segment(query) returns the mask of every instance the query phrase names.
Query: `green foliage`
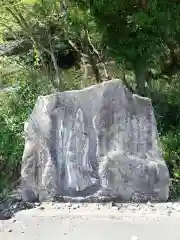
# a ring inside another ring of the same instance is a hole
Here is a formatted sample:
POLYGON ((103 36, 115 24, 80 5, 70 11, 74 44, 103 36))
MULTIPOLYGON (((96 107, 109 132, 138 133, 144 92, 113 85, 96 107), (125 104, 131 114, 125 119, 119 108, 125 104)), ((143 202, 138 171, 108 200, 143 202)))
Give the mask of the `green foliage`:
POLYGON ((165 135, 161 137, 161 141, 163 146, 163 149, 164 157, 168 166, 169 172, 170 170, 171 184, 171 197, 176 198, 180 196, 180 126, 176 129, 178 130, 170 131, 165 135))
POLYGON ((163 1, 151 0, 137 1, 133 0, 129 1, 121 0, 123 1, 113 0, 94 0, 91 5, 91 11, 95 18, 99 26, 100 31, 103 33, 102 40, 108 49, 108 53, 119 63, 123 63, 126 67, 130 68, 135 72, 136 82, 136 91, 142 95, 146 95, 145 88, 146 81, 148 80, 148 70, 149 68, 157 70, 157 66, 159 68, 162 55, 170 55, 168 51, 174 52, 174 48, 172 44, 179 44, 180 28, 180 4, 175 1, 171 2, 167 0, 163 1))
POLYGON ((170 3, 168 0, 164 1, 158 1, 154 0, 148 1, 134 1, 136 0, 129 1, 121 0, 123 1, 113 0, 95 0, 91 6, 92 11, 101 27, 104 31, 104 35, 106 42, 109 46, 112 51, 116 53, 118 57, 121 56, 132 63, 137 60, 137 57, 141 56, 145 56, 149 60, 154 57, 154 55, 160 54, 160 52, 164 47, 164 43, 175 34, 178 35, 180 30, 179 26, 180 20, 180 4, 176 2, 170 3))
POLYGON ((164 150, 164 156, 168 164, 171 175, 172 178, 175 179, 180 180, 180 131, 177 131, 176 133, 172 131, 169 131, 168 133, 161 138, 164 150))
POLYGON ((163 155, 168 167, 170 173, 171 181, 171 197, 176 198, 180 196, 180 94, 179 89, 180 85, 179 78, 178 74, 173 80, 171 85, 168 84, 160 79, 155 83, 152 89, 151 96, 153 104, 158 125, 158 128, 162 145, 163 155))
MULTIPOLYGON (((23 152, 24 146, 24 140, 23 135, 24 123, 28 118, 34 106, 38 96, 42 95, 46 95, 54 92, 52 87, 47 76, 43 75, 42 72, 37 72, 35 69, 30 71, 25 71, 17 76, 19 84, 19 89, 13 92, 8 93, 0 94, 0 140, 1 138, 0 145, 0 192, 6 187, 18 178, 20 174, 20 170, 21 160, 23 152)), ((80 84, 79 80, 72 81, 73 77, 73 73, 69 74, 64 74, 63 78, 64 80, 64 85, 62 90, 67 90, 78 89, 80 84)))
POLYGON ((20 164, 24 146, 23 133, 24 122, 28 117, 33 107, 38 96, 44 93, 44 94, 49 92, 43 88, 43 83, 39 84, 34 73, 28 76, 27 77, 27 73, 23 73, 23 75, 18 74, 19 79, 18 80, 20 84, 20 89, 14 92, 5 94, 0 96, 0 130, 1 128, 0 135, 0 173, 1 171, 0 180, 0 191, 6 186, 18 178, 20 171, 20 164))

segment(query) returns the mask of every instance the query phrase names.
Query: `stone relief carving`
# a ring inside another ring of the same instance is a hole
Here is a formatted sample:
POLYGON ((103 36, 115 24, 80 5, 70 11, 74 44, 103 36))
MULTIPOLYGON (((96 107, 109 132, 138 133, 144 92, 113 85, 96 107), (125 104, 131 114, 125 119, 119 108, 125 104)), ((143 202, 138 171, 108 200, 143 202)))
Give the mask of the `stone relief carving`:
POLYGON ((162 157, 158 144, 158 140, 157 129, 152 106, 150 100, 130 93, 123 85, 120 80, 113 80, 81 90, 65 92, 39 98, 25 128, 26 136, 26 140, 22 165, 22 194, 24 199, 39 198, 43 200, 51 199, 53 196, 65 197, 72 199, 80 197, 85 200, 91 197, 97 199, 101 197, 119 198, 124 201, 136 199, 146 199, 153 198, 156 200, 166 200, 168 196, 168 187, 169 175, 167 167, 162 157))

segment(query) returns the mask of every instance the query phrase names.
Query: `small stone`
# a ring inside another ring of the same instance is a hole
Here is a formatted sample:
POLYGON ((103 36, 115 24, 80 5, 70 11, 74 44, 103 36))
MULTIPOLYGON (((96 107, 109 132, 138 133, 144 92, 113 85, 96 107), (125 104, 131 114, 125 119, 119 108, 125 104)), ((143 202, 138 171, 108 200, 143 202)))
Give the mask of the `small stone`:
POLYGON ((116 206, 113 206, 112 209, 117 210, 121 209, 120 208, 116 206))
POLYGON ((148 201, 147 204, 148 207, 153 207, 153 204, 152 203, 148 201))
POLYGON ((76 209, 81 207, 80 206, 79 204, 74 204, 76 205, 72 205, 72 209, 76 209))
POLYGON ((167 208, 172 208, 173 206, 173 204, 172 203, 168 203, 167 206, 167 208))
POLYGON ((41 210, 45 210, 45 207, 43 206, 41 206, 37 209, 41 210))
POLYGON ((170 216, 172 213, 173 212, 169 210, 168 212, 168 216, 170 216))
POLYGON ((180 210, 180 205, 178 204, 174 204, 173 210, 174 208, 174 210, 179 212, 180 210))
POLYGON ((66 206, 67 207, 72 207, 72 204, 71 203, 67 203, 66 206))
POLYGON ((41 205, 41 203, 40 202, 36 202, 34 203, 35 207, 37 207, 41 205))
POLYGON ((8 229, 8 232, 12 232, 12 229, 8 229))

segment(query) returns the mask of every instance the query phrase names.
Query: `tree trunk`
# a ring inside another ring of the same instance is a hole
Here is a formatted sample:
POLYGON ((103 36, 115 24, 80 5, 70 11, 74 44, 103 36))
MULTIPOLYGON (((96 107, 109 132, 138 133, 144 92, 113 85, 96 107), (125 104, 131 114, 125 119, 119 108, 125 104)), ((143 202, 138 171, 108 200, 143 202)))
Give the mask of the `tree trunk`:
POLYGON ((93 72, 95 76, 96 81, 97 83, 101 83, 102 81, 98 67, 96 63, 96 61, 92 53, 89 51, 89 61, 91 65, 93 72))
POLYGON ((135 73, 136 87, 138 94, 140 94, 142 96, 147 96, 146 86, 146 82, 148 77, 148 69, 146 65, 144 64, 136 64, 134 69, 135 73))

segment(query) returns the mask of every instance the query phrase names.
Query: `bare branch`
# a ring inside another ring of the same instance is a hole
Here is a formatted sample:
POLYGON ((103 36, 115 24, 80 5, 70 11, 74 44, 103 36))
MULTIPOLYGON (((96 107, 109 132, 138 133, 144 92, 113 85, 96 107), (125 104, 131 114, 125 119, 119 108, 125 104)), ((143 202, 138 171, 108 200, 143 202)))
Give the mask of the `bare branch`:
POLYGON ((67 18, 67 15, 68 11, 67 13, 68 10, 66 2, 66 0, 60 0, 60 8, 62 9, 60 9, 62 13, 62 16, 66 18, 67 18))
POLYGON ((135 93, 135 90, 131 87, 126 78, 125 69, 125 65, 123 61, 122 67, 122 71, 123 77, 122 75, 122 80, 125 86, 133 93, 135 93))
POLYGON ((52 35, 48 34, 48 40, 50 48, 50 54, 53 64, 56 74, 56 79, 54 80, 58 82, 58 88, 62 89, 62 82, 60 78, 59 77, 59 70, 58 68, 56 59, 54 53, 53 46, 52 48, 51 36, 52 35))
POLYGON ((110 77, 107 71, 106 65, 104 60, 103 62, 103 60, 98 51, 92 43, 90 39, 90 37, 88 31, 89 30, 85 30, 87 38, 87 39, 91 53, 94 55, 95 54, 99 61, 103 63, 104 73, 105 73, 105 77, 110 80, 110 77))
POLYGON ((50 50, 44 47, 38 39, 34 36, 32 28, 29 25, 26 20, 16 6, 13 10, 11 8, 7 7, 6 9, 13 17, 19 26, 21 27, 28 37, 29 38, 30 38, 33 43, 33 45, 37 47, 38 49, 43 51, 49 54, 51 57, 56 75, 56 78, 54 82, 53 80, 52 82, 53 86, 57 89, 61 88, 62 87, 62 83, 59 77, 59 70, 58 68, 56 59, 54 53, 52 45, 52 38, 49 32, 48 37, 48 41, 50 50), (57 81, 58 83, 58 85, 57 85, 55 81, 57 81))

